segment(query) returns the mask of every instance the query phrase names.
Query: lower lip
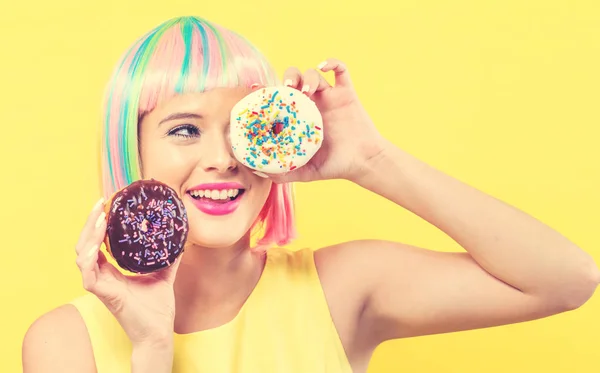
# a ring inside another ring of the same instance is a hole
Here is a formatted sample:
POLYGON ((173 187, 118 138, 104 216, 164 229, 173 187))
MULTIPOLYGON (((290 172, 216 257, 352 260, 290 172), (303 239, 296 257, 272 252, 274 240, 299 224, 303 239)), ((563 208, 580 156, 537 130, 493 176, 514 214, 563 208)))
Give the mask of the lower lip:
POLYGON ((243 196, 243 195, 238 196, 235 200, 224 203, 213 202, 212 200, 208 199, 195 199, 188 194, 188 196, 191 200, 194 205, 201 211, 207 214, 212 215, 218 216, 225 215, 232 213, 237 209, 243 196))

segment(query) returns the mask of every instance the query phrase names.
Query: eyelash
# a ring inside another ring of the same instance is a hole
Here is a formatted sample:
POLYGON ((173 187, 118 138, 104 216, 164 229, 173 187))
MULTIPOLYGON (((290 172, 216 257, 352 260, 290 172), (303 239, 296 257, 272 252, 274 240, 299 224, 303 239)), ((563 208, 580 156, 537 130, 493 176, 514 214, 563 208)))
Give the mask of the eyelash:
POLYGON ((190 138, 197 137, 200 135, 200 131, 198 127, 194 126, 195 125, 185 124, 187 125, 182 125, 175 128, 168 132, 169 137, 170 136, 174 136, 186 138, 190 138), (188 131, 193 134, 179 134, 177 133, 182 130, 188 130, 188 131))

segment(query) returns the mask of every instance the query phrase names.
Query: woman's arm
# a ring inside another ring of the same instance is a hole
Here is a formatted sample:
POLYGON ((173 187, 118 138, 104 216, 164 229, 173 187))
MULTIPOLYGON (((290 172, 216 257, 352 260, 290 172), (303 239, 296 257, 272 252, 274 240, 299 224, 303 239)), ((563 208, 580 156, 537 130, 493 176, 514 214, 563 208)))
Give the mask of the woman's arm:
POLYGON ((74 372, 88 373, 96 372, 96 368, 91 344, 85 324, 78 311, 72 305, 65 305, 43 315, 32 324, 25 335, 22 348, 23 373, 65 373, 74 372))
POLYGON ((316 70, 309 70, 302 74, 298 68, 289 68, 284 75, 284 80, 310 97, 320 110, 326 129, 321 148, 308 164, 287 174, 270 176, 275 182, 310 181, 334 179, 347 179, 404 207, 442 230, 462 246, 467 252, 447 253, 422 249, 398 243, 374 241, 350 242, 319 250, 315 254, 316 264, 333 313, 342 316, 343 339, 348 340, 350 333, 361 343, 370 337, 377 343, 386 339, 486 327, 534 319, 579 307, 592 295, 600 280, 600 272, 591 257, 559 233, 530 216, 429 166, 383 139, 358 97, 345 64, 339 60, 330 58, 317 66, 321 73, 334 73, 335 83, 334 87, 316 70))
POLYGON ((354 242, 339 245, 319 253, 321 262, 331 259, 339 263, 348 263, 346 277, 361 275, 355 282, 366 297, 361 319, 366 329, 378 335, 372 336, 378 341, 394 338, 486 327, 534 319, 577 308, 589 299, 600 281, 600 272, 592 258, 575 244, 551 228, 525 213, 439 171, 387 142, 380 153, 365 163, 361 176, 352 181, 384 197, 409 210, 445 232, 465 249, 467 253, 445 253, 422 249, 398 243, 370 241, 354 242))
MULTIPOLYGON (((172 371, 173 351, 173 328, 175 313, 175 304, 173 286, 176 272, 181 262, 181 257, 167 269, 143 277, 133 276, 126 276, 110 263, 100 248, 106 234, 107 224, 104 198, 95 204, 85 223, 75 248, 77 255, 76 263, 80 269, 84 288, 98 299, 115 318, 129 339, 132 348, 131 369, 133 373, 166 373, 172 371)), ((96 372, 96 367, 92 347, 84 321, 75 307, 71 305, 65 305, 44 315, 34 322, 25 335, 23 346, 23 364, 25 372, 96 372)))
MULTIPOLYGON (((86 326, 78 311, 72 305, 66 305, 49 312, 42 316, 31 325, 24 338, 22 352, 23 373, 60 373, 87 373, 95 373, 97 370, 91 343, 86 326)), ((132 373, 167 373, 172 371, 173 348, 171 342, 167 340, 165 342, 133 346, 132 350, 131 369, 132 373)))

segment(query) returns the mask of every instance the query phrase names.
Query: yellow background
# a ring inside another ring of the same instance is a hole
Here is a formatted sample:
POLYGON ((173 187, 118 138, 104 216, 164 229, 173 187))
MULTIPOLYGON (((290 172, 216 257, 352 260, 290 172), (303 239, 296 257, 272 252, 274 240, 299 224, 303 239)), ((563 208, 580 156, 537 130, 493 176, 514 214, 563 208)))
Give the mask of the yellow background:
MULTIPOLYGON (((138 36, 170 17, 190 14, 202 16, 244 34, 268 56, 281 75, 289 64, 309 69, 331 55, 348 62, 359 94, 381 131, 398 145, 436 167, 522 209, 559 230, 600 261, 600 161, 598 104, 600 100, 600 6, 597 1, 551 0, 525 1, 417 1, 373 0, 366 2, 335 0, 270 1, 266 0, 202 1, 107 0, 1 1, 0 6, 0 157, 2 161, 1 266, 0 372, 20 372, 20 343, 28 325, 42 313, 83 293, 73 250, 81 226, 97 197, 96 134, 102 90, 118 57, 138 36)), ((389 342, 377 350, 368 372, 572 372, 587 373, 600 372, 600 296, 596 295, 581 309, 542 320, 497 328, 389 342)), ((392 239, 439 250, 460 250, 446 235, 414 215, 345 181, 299 184, 297 192, 300 238, 294 245, 316 247, 350 239, 369 238, 392 239)))

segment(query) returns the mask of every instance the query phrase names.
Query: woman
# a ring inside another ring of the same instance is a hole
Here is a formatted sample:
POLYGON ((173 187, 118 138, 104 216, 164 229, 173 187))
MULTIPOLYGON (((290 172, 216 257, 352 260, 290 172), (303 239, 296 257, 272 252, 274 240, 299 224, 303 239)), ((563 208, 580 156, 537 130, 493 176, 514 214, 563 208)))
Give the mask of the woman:
POLYGON ((306 166, 281 176, 255 174, 234 159, 228 141, 229 113, 237 101, 258 87, 279 84, 274 72, 260 53, 239 35, 195 17, 181 17, 162 24, 137 41, 119 63, 107 91, 103 149, 104 197, 140 178, 154 178, 171 186, 182 197, 189 216, 190 228, 185 255, 169 269, 146 277, 126 277, 114 268, 99 249, 106 230, 101 200, 90 213, 75 249, 85 288, 92 293, 43 315, 28 329, 23 346, 24 372, 365 372, 374 348, 386 340, 496 326, 536 319, 578 308, 589 299, 600 281, 600 272, 591 257, 563 236, 526 214, 423 163, 383 138, 361 105, 344 63, 330 58, 318 66, 318 71, 335 73, 335 83, 332 87, 317 70, 287 69, 283 83, 301 90, 319 106, 327 129, 322 149, 306 166), (346 179, 413 212, 449 235, 467 251, 459 253, 434 252, 400 243, 369 240, 342 243, 316 250, 289 251, 283 248, 294 236, 290 182, 346 179), (216 216, 197 208, 189 191, 230 188, 234 182, 241 191, 239 207, 229 214, 216 216))

